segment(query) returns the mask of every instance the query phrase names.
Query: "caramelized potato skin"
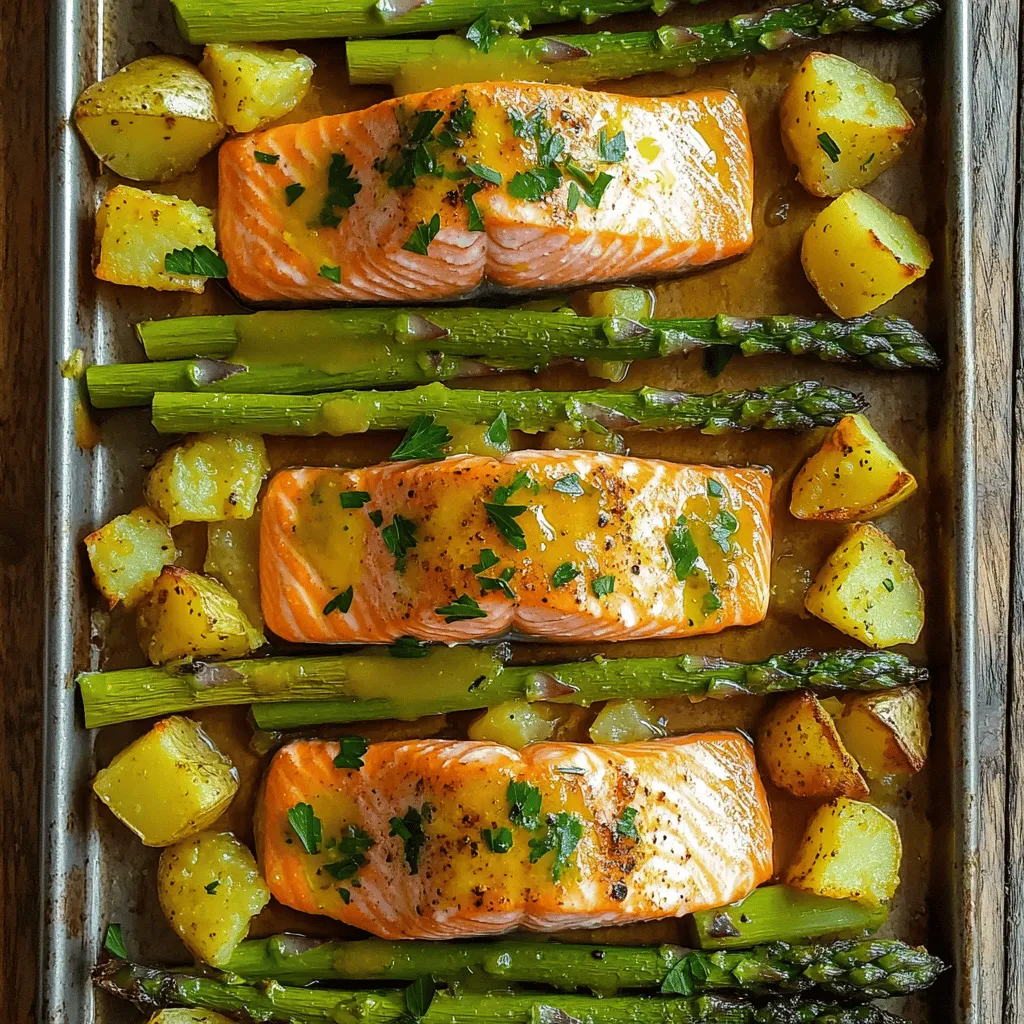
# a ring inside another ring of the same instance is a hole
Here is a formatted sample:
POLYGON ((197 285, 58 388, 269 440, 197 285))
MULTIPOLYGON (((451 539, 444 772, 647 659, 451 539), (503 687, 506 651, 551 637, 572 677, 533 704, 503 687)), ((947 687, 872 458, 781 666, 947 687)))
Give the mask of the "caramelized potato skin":
POLYGON ((760 763, 774 784, 800 797, 867 797, 869 790, 856 762, 844 745, 831 716, 819 700, 810 691, 799 691, 777 700, 762 718, 757 733, 756 746, 760 763))
POLYGON ((874 519, 888 512, 911 496, 917 489, 917 481, 862 414, 843 417, 824 441, 821 448, 806 461, 793 480, 790 513, 800 519, 837 522, 852 522, 874 519))
POLYGON ((836 718, 836 726, 843 741, 859 762, 863 771, 873 780, 892 776, 906 777, 921 771, 925 764, 931 731, 927 702, 922 692, 916 686, 907 686, 892 691, 851 695, 843 698, 843 710, 836 718))
POLYGON ((230 759, 220 752, 197 723, 183 716, 171 716, 157 722, 149 731, 116 755, 107 767, 99 771, 93 781, 93 791, 126 826, 136 833, 145 846, 164 847, 190 836, 212 824, 232 800, 238 788, 237 773, 230 759))
POLYGON ((888 815, 870 804, 841 797, 818 809, 809 821, 803 838, 795 856, 780 879, 784 884, 832 898, 848 898, 870 906, 879 906, 892 899, 898 887, 902 845, 897 825, 888 815))
POLYGON ((112 608, 121 601, 130 609, 140 602, 154 585, 164 566, 174 562, 178 554, 173 538, 166 524, 149 507, 141 506, 129 513, 115 518, 84 539, 96 585, 112 608))

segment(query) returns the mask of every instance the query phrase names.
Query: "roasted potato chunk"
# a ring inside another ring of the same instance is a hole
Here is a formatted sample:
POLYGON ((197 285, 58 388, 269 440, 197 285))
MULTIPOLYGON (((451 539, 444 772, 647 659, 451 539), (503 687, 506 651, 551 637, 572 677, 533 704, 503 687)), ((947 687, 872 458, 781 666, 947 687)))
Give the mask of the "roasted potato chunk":
POLYGON ((172 527, 186 521, 211 522, 233 519, 247 519, 253 514, 260 487, 269 468, 265 445, 260 434, 192 434, 163 452, 149 473, 145 489, 146 500, 172 527))
POLYGON ((233 596, 216 580, 177 566, 168 566, 163 570, 154 587, 139 608, 137 623, 139 642, 152 664, 157 665, 180 658, 241 657, 263 645, 266 639, 247 619, 233 596))
POLYGON ((882 811, 869 804, 841 797, 817 809, 809 821, 803 838, 794 859, 781 878, 784 884, 832 898, 848 898, 870 906, 877 906, 891 899, 898 888, 902 848, 900 836, 896 823, 882 811))
POLYGON ((916 575, 904 555, 884 532, 870 524, 860 524, 849 529, 846 536, 819 571, 807 592, 805 606, 807 610, 847 634, 876 649, 917 641, 924 624, 924 594, 916 575))
POLYGON ((798 519, 844 522, 868 520, 883 515, 912 495, 917 490, 917 482, 873 428, 865 416, 856 414, 843 418, 831 432, 819 450, 807 460, 795 476, 792 488, 790 511, 798 519))
POLYGON ((896 95, 895 87, 877 78, 858 65, 834 54, 812 52, 806 57, 787 87, 780 104, 782 139, 787 156, 797 166, 799 182, 811 193, 818 196, 838 196, 848 189, 864 185, 872 181, 897 160, 914 126, 913 120, 896 95))
POLYGON ((119 516, 85 538, 85 542, 97 587, 112 607, 122 600, 127 607, 134 607, 154 585, 164 566, 174 562, 179 554, 167 525, 148 507, 140 507, 127 514, 119 516))
POLYGON ((259 44, 210 43, 206 46, 200 68, 213 87, 220 116, 235 132, 249 132, 262 127, 290 112, 308 93, 315 64, 311 59, 290 48, 281 49, 259 44))
POLYGON ((555 736, 561 724, 572 709, 553 704, 541 702, 512 701, 489 708, 469 726, 468 737, 473 740, 494 742, 520 749, 531 743, 547 740, 555 736))
POLYGON ((238 519, 208 524, 206 553, 203 571, 218 580, 237 601, 242 611, 256 629, 262 630, 264 625, 261 606, 259 582, 259 551, 260 515, 258 510, 248 519, 238 519))
POLYGON ((237 773, 231 761, 219 751, 197 723, 186 717, 172 716, 156 722, 152 729, 116 755, 107 767, 98 772, 93 782, 93 790, 118 818, 140 837, 144 845, 157 847, 168 846, 209 826, 231 802, 238 788, 237 773))
POLYGON ((759 760, 774 784, 800 797, 826 797, 847 796, 861 798, 869 795, 869 788, 855 761, 844 745, 831 716, 816 697, 808 691, 799 691, 776 700, 761 720, 756 739, 756 747, 759 760))
POLYGON ((93 261, 95 276, 111 283, 171 291, 203 292, 207 278, 200 275, 175 273, 165 270, 165 256, 177 249, 194 249, 199 245, 214 250, 217 242, 212 212, 187 200, 152 193, 129 186, 118 186, 108 192, 96 215, 96 235, 93 261))
POLYGON ((836 727, 845 744, 871 780, 895 776, 909 776, 921 770, 925 763, 930 735, 930 725, 927 703, 921 691, 914 685, 890 691, 851 695, 843 698, 843 710, 835 719, 836 727))
POLYGON ((203 156, 210 152, 227 133, 218 115, 213 87, 193 64, 177 56, 159 55, 138 59, 84 91, 75 106, 74 117, 77 127, 96 156, 121 177, 141 181, 164 181, 192 170, 203 156))
POLYGON ((225 966, 237 945, 247 936, 251 920, 269 903, 270 892, 259 871, 253 853, 230 833, 204 832, 169 847, 161 854, 157 879, 159 902, 166 919, 188 949, 197 959, 216 966, 225 966))
POLYGON ((652 703, 641 699, 609 700, 598 714, 590 727, 589 734, 592 742, 611 744, 641 742, 666 736, 667 732, 665 719, 658 716, 652 703))
POLYGON ((924 274, 932 262, 932 254, 926 238, 916 231, 909 219, 890 210, 868 194, 855 189, 842 195, 817 215, 803 236, 801 258, 805 274, 826 304, 838 315, 845 318, 860 316, 874 310, 924 274))

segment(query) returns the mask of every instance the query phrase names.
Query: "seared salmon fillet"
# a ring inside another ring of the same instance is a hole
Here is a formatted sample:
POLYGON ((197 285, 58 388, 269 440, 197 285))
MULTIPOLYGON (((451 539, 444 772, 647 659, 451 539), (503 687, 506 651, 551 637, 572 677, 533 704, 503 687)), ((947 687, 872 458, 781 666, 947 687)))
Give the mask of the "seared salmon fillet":
POLYGON ((261 602, 267 626, 284 639, 318 643, 388 642, 404 635, 446 643, 491 638, 511 632, 569 642, 688 636, 761 621, 768 610, 771 543, 769 504, 771 477, 765 469, 692 466, 590 452, 520 451, 499 459, 464 454, 435 462, 393 462, 362 469, 298 468, 275 474, 263 500, 260 545, 261 602))
POLYGON ((224 142, 219 155, 219 243, 233 289, 251 301, 426 301, 466 296, 486 284, 517 290, 674 273, 742 253, 752 245, 752 162, 746 118, 733 93, 711 90, 661 98, 635 98, 543 84, 487 83, 448 88, 386 101, 369 108, 265 130, 224 142))
POLYGON ((300 910, 330 916, 385 938, 453 939, 525 928, 538 931, 620 924, 680 916, 740 899, 773 874, 772 822, 750 742, 737 732, 719 732, 633 744, 537 743, 520 751, 490 742, 423 740, 371 745, 360 769, 335 768, 338 742, 303 740, 282 748, 271 761, 257 815, 257 841, 263 874, 276 900, 300 910), (320 838, 313 853, 302 839, 312 818, 320 824, 320 838))

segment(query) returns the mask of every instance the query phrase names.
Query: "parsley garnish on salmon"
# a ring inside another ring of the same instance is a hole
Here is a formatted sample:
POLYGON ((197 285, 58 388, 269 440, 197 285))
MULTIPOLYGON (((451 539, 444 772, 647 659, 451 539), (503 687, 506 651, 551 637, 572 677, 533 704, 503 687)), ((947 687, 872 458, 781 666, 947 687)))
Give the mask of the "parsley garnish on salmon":
POLYGON ((418 874, 420 853, 426 841, 426 836, 423 830, 423 822, 431 821, 432 809, 430 803, 426 803, 419 809, 410 806, 403 817, 391 817, 389 835, 399 837, 403 842, 405 859, 411 876, 418 874))

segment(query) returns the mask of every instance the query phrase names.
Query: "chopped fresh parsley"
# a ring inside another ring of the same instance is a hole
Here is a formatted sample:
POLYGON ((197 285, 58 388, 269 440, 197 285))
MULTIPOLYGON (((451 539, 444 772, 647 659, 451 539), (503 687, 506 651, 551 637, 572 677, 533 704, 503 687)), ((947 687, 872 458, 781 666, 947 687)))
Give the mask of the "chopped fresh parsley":
POLYGON ((350 824, 343 827, 341 839, 332 846, 331 853, 339 855, 339 859, 324 864, 325 869, 336 881, 344 881, 355 876, 366 861, 365 853, 374 845, 373 839, 363 829, 350 824))
POLYGON ((418 875, 419 857, 426 840, 422 825, 424 821, 430 822, 432 811, 430 804, 426 803, 418 810, 410 805, 402 818, 396 816, 391 818, 389 835, 398 837, 403 841, 405 859, 411 875, 418 875))
POLYGON ((444 112, 440 110, 428 110, 419 112, 409 140, 409 146, 415 146, 425 141, 431 137, 436 126, 444 116, 444 112))
POLYGON ((580 569, 570 562, 565 562, 558 566, 553 573, 551 578, 553 587, 560 588, 578 577, 581 573, 580 569))
POLYGON ((569 157, 563 164, 565 171, 575 179, 580 192, 580 198, 588 206, 594 209, 598 208, 608 185, 614 180, 613 176, 602 171, 592 180, 586 171, 577 164, 569 157))
POLYGON ((213 250, 205 245, 197 245, 194 249, 184 248, 172 250, 164 256, 164 270, 169 273, 206 277, 216 279, 226 278, 229 271, 224 260, 213 250))
POLYGON ((443 617, 448 624, 458 621, 487 617, 487 612, 472 598, 468 594, 464 594, 447 605, 433 609, 436 614, 443 617))
POLYGON ((349 905, 351 902, 351 892, 347 889, 339 886, 338 892, 341 899, 344 904, 349 905))
POLYGON ((429 222, 420 222, 414 229, 412 234, 402 247, 404 250, 427 256, 429 246, 440 230, 440 213, 435 213, 429 222))
POLYGON ((430 652, 429 644, 410 636, 404 636, 396 639, 394 643, 388 647, 389 655, 394 658, 420 658, 427 657, 430 652))
POLYGON ((696 992, 695 978, 696 974, 706 978, 707 972, 700 954, 695 951, 688 954, 675 961, 666 974, 661 986, 662 994, 670 995, 691 996, 696 992))
POLYGON ((394 557, 398 571, 404 571, 407 561, 407 555, 409 551, 417 546, 415 522, 397 513, 393 517, 392 522, 382 530, 381 536, 389 550, 394 557))
POLYGON ((527 139, 534 138, 539 130, 544 118, 544 111, 542 107, 538 107, 528 118, 516 108, 507 108, 506 113, 513 130, 513 134, 521 138, 527 139))
POLYGON ((672 561, 677 581, 685 581, 693 571, 699 556, 698 549, 683 515, 679 515, 675 525, 669 531, 666 537, 666 542, 672 561))
POLYGON ((616 579, 615 575, 606 575, 594 579, 591 585, 593 593, 597 597, 607 596, 614 591, 616 579))
POLYGON ((254 150, 254 156, 256 161, 262 164, 266 164, 270 165, 277 164, 279 160, 279 155, 267 153, 262 151, 254 150))
POLYGON ((492 549, 482 549, 480 553, 480 561, 471 567, 474 574, 479 575, 488 569, 492 568, 500 563, 500 559, 492 549))
POLYGON ((357 509, 361 508, 371 500, 371 495, 365 491, 346 491, 339 494, 341 507, 347 509, 357 509))
POLYGON ((560 185, 562 180, 562 175, 558 168, 552 167, 538 167, 522 172, 517 172, 507 186, 508 193, 514 197, 531 202, 537 202, 560 185))
POLYGON ((424 1016, 429 1008, 437 988, 435 981, 430 975, 418 979, 405 989, 406 1014, 414 1020, 418 1020, 424 1016))
POLYGON ((487 53, 500 36, 499 31, 492 21, 488 13, 484 12, 466 29, 466 39, 479 51, 487 53))
POLYGON ((514 505, 500 504, 496 502, 484 502, 484 506, 488 519, 498 530, 507 541, 517 550, 522 551, 526 549, 525 535, 521 526, 515 520, 527 511, 527 505, 514 505))
POLYGON ((325 227, 337 227, 341 222, 341 217, 334 212, 336 208, 347 209, 354 205, 356 195, 362 190, 362 184, 352 175, 353 167, 342 154, 334 153, 331 157, 331 163, 328 170, 328 188, 319 217, 319 223, 325 227))
POLYGON ((364 737, 356 735, 348 735, 339 738, 340 751, 334 758, 333 763, 336 768, 353 770, 360 769, 365 765, 363 759, 368 749, 369 744, 364 737))
POLYGON ((598 156, 601 161, 615 163, 624 159, 627 147, 625 133, 621 130, 609 139, 606 129, 602 128, 599 133, 598 144, 598 156))
POLYGON ((433 415, 420 413, 410 424, 401 442, 391 454, 392 460, 436 460, 445 458, 443 449, 453 438, 446 426, 435 423, 433 415))
POLYGON ((481 213, 475 202, 475 196, 482 190, 482 186, 475 182, 470 182, 465 187, 463 191, 463 197, 466 203, 469 216, 468 225, 468 230, 476 232, 481 232, 485 230, 485 224, 481 213))
POLYGON ((708 496, 718 498, 724 497, 724 489, 720 483, 713 478, 709 478, 707 484, 706 488, 708 496))
POLYGON ((112 955, 121 958, 127 958, 127 952, 123 937, 121 925, 117 923, 112 923, 107 926, 104 936, 103 944, 104 949, 112 955))
POLYGON ((817 139, 821 148, 826 154, 832 163, 838 163, 841 151, 837 144, 827 132, 818 133, 817 139))
POLYGON ((506 794, 509 806, 508 819, 516 826, 529 830, 538 829, 542 802, 540 790, 526 781, 509 781, 506 794))
POLYGON ((209 894, 214 894, 219 886, 221 880, 215 879, 204 886, 205 891, 209 894))
POLYGON ((503 485, 495 488, 494 493, 494 502, 500 505, 505 504, 510 496, 520 489, 528 486, 535 495, 539 488, 526 471, 519 471, 508 485, 503 485))
POLYGON ((380 528, 383 521, 383 513, 379 510, 375 509, 368 512, 368 517, 373 525, 377 528, 380 528))
POLYGON ((550 131, 546 126, 542 126, 537 136, 538 160, 541 167, 550 167, 561 157, 565 149, 565 141, 563 137, 550 131))
POLYGON ((893 580, 889 578, 884 578, 882 581, 883 586, 888 592, 892 593, 895 589, 895 585, 893 580))
POLYGON ((353 599, 354 591, 353 586, 350 585, 347 589, 339 593, 326 604, 323 610, 323 615, 328 615, 335 611, 341 611, 344 615, 349 611, 353 599))
POLYGON ((490 183, 500 185, 503 181, 502 175, 498 171, 479 163, 468 163, 465 168, 476 176, 490 183))
POLYGON ((709 526, 712 540, 727 554, 731 547, 731 537, 739 528, 739 522, 729 510, 721 510, 709 526))
POLYGON ((569 863, 583 835, 583 822, 577 815, 565 812, 560 812, 549 818, 546 832, 541 836, 530 840, 530 862, 534 864, 550 852, 554 852, 554 860, 552 866, 553 881, 558 882, 569 863))
POLYGON ((504 410, 502 410, 488 428, 484 436, 485 443, 500 451, 507 451, 510 443, 508 418, 504 410))
POLYGON ((469 103, 467 96, 464 91, 459 105, 450 112, 446 126, 452 133, 464 135, 469 133, 472 129, 476 114, 469 103))
POLYGON ((574 473, 570 473, 553 482, 553 489, 557 492, 573 496, 582 496, 585 492, 578 474, 574 473))
POLYGON ((496 829, 482 829, 482 836, 490 851, 494 853, 503 854, 509 851, 513 845, 513 832, 507 827, 503 827, 496 829))
POLYGON ((704 596, 702 600, 702 608, 705 614, 710 614, 722 607, 722 601, 718 594, 713 590, 709 590, 704 596))
POLYGON ((316 816, 311 805, 301 802, 290 808, 287 815, 289 823, 302 844, 306 852, 310 854, 317 854, 322 840, 322 827, 320 819, 316 816))
POLYGON ((341 279, 341 270, 339 266, 324 264, 319 269, 318 275, 336 283, 340 283, 341 279))
POLYGON ((291 183, 285 187, 284 191, 285 195, 286 206, 291 206, 305 192, 305 188, 302 184, 296 183, 291 183))
POLYGON ((575 181, 570 183, 567 196, 567 208, 570 213, 575 211, 579 204, 582 198, 582 193, 575 181))
POLYGON ((873 160, 876 154, 873 151, 867 158, 860 166, 860 171, 865 171, 870 164, 873 160))
POLYGON ((639 839, 639 835, 636 828, 635 820, 638 813, 637 809, 633 807, 626 807, 623 811, 617 823, 616 828, 617 834, 628 838, 639 839))
POLYGON ((510 599, 516 596, 510 585, 510 581, 515 572, 515 566, 510 566, 505 569, 496 577, 490 577, 482 575, 486 570, 492 568, 500 563, 500 559, 492 549, 482 549, 480 555, 480 561, 472 566, 472 570, 476 576, 483 592, 495 590, 500 590, 510 599))

